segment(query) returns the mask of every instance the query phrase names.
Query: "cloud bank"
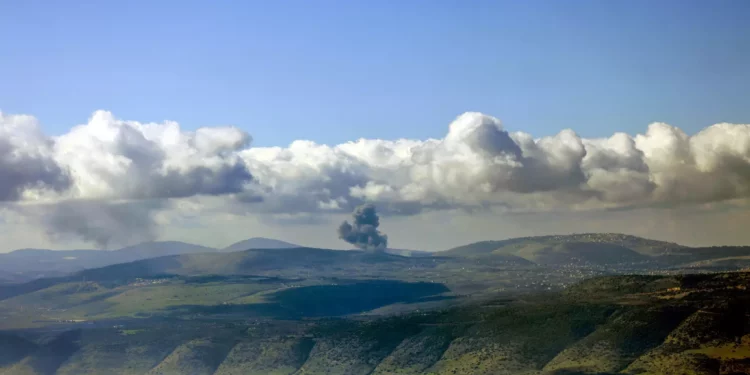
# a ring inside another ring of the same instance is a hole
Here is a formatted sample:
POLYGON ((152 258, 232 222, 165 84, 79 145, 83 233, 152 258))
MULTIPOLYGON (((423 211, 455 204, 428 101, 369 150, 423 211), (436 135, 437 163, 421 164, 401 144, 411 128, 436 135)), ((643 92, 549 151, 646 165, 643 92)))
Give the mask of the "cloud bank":
POLYGON ((209 209, 238 215, 255 214, 281 218, 351 212, 357 206, 371 202, 387 215, 414 215, 426 210, 457 209, 469 210, 490 209, 512 212, 578 211, 643 207, 672 207, 744 199, 750 195, 750 124, 714 124, 691 136, 676 127, 662 123, 652 123, 644 133, 632 136, 621 132, 602 139, 581 138, 572 130, 563 130, 556 135, 538 138, 524 132, 508 132, 497 118, 479 113, 464 113, 453 121, 442 139, 412 140, 363 139, 333 146, 302 140, 293 142, 287 147, 250 147, 251 136, 236 127, 208 127, 186 132, 175 122, 145 123, 119 120, 107 111, 96 111, 87 122, 58 137, 45 136, 34 116, 0 114, 0 200, 18 214, 34 218, 50 236, 75 236, 100 245, 125 242, 130 238, 147 239, 158 237, 159 213, 174 208, 180 200, 199 200, 205 203, 191 205, 194 214, 209 209))
POLYGON ((251 139, 249 135, 233 127, 200 128, 195 131, 183 131, 174 121, 157 124, 117 120, 110 112, 96 111, 86 124, 77 126, 59 137, 49 137, 42 134, 36 120, 31 116, 0 115, 0 201, 19 203, 12 207, 18 213, 34 218, 52 238, 74 236, 101 246, 154 239, 158 235, 153 213, 170 206, 170 200, 196 196, 221 196, 244 191, 253 178, 238 151, 247 147, 251 139))

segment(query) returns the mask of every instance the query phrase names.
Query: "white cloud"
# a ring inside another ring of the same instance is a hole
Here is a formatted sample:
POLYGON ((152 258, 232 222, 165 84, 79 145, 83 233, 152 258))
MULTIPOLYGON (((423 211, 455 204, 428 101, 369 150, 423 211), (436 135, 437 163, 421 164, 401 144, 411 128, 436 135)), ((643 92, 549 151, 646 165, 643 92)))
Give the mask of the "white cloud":
POLYGON ((250 136, 236 128, 201 128, 194 132, 181 131, 178 124, 172 122, 143 124, 136 122, 116 120, 110 112, 98 111, 91 118, 87 124, 78 126, 54 141, 54 157, 61 167, 69 171, 74 181, 74 188, 70 193, 70 198, 99 199, 140 199, 186 197, 201 194, 217 195, 240 192, 251 179, 250 173, 236 152, 249 144, 250 136))
POLYGON ((750 125, 716 124, 690 137, 678 128, 662 123, 651 124, 645 133, 634 136, 618 133, 603 139, 583 139, 570 129, 541 139, 522 132, 507 132, 496 118, 478 113, 464 113, 449 125, 445 138, 421 140, 361 140, 329 146, 302 139, 284 147, 250 148, 251 136, 234 127, 211 127, 185 132, 176 122, 146 123, 118 120, 110 112, 97 111, 89 121, 56 138, 43 135, 34 117, 0 114, 0 200, 14 202, 14 212, 36 219, 52 237, 71 235, 102 244, 158 237, 157 223, 164 225, 208 213, 256 214, 286 222, 315 222, 316 215, 346 213, 364 202, 373 202, 384 215, 411 215, 426 211, 457 209, 464 211, 493 209, 508 212, 556 212, 656 206, 679 206, 747 198, 750 193, 750 125), (129 237, 122 232, 137 233, 129 237))
POLYGON ((0 112, 0 201, 12 201, 27 198, 32 198, 41 192, 47 190, 59 191, 69 188, 70 180, 67 174, 55 161, 52 152, 52 141, 42 133, 35 118, 22 115, 6 115, 0 112))
POLYGON ((237 151, 248 147, 251 137, 234 127, 201 128, 193 132, 183 131, 174 121, 157 124, 118 120, 110 112, 96 111, 86 124, 74 127, 67 133, 55 138, 42 135, 35 119, 29 116, 0 116, 0 199, 7 201, 20 201, 16 211, 38 219, 52 238, 74 235, 101 246, 153 239, 157 234, 154 213, 170 205, 169 199, 202 195, 224 195, 243 192, 253 178, 237 151))

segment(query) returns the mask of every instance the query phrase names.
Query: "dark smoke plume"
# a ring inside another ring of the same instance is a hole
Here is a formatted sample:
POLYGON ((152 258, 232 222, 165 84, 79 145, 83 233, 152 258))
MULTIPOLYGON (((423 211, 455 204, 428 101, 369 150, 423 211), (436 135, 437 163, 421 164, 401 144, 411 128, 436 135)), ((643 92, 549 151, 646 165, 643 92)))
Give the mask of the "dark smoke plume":
POLYGON ((384 234, 377 230, 379 223, 379 218, 376 212, 375 206, 371 204, 365 204, 355 208, 352 214, 353 220, 352 224, 345 220, 338 228, 339 238, 361 249, 368 250, 384 250, 387 246, 387 235, 384 234))

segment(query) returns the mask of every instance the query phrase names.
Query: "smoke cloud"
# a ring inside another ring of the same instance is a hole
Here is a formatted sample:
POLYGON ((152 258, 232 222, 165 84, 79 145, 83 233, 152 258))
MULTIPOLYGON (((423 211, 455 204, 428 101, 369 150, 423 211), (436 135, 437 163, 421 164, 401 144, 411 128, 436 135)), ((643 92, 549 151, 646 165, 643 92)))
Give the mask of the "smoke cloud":
POLYGON ((380 224, 378 216, 374 205, 370 204, 365 204, 355 208, 352 214, 353 220, 351 225, 347 220, 341 224, 338 229, 339 238, 361 249, 368 250, 382 250, 386 248, 388 239, 386 235, 377 230, 380 224))
POLYGON ((70 201, 57 204, 45 211, 39 217, 45 228, 49 237, 53 239, 64 238, 71 235, 75 236, 100 248, 108 248, 127 245, 155 240, 157 236, 157 226, 153 218, 153 213, 157 210, 163 208, 163 202, 159 201, 153 202, 145 201, 122 203, 116 203, 96 201, 70 201))
MULTIPOLYGON (((44 134, 34 116, 0 114, 0 202, 21 207, 14 212, 34 218, 52 236, 72 235, 99 244, 123 241, 123 230, 139 234, 133 238, 156 238, 159 232, 156 218, 188 199, 199 198, 204 202, 189 212, 223 212, 235 215, 262 214, 264 218, 317 217, 326 213, 346 213, 368 201, 390 215, 414 215, 426 210, 462 209, 468 212, 490 208, 513 212, 551 212, 654 207, 676 207, 748 199, 750 195, 750 125, 724 123, 712 125, 693 135, 665 123, 652 123, 642 135, 617 133, 607 138, 587 139, 568 129, 554 135, 538 138, 526 133, 507 131, 496 117, 471 112, 460 115, 449 125, 445 136, 438 139, 359 140, 337 145, 325 145, 301 139, 285 147, 250 147, 251 136, 235 127, 208 127, 186 132, 175 122, 148 123, 120 120, 107 111, 96 111, 88 121, 55 138, 44 134), (80 223, 74 225, 64 218, 73 217, 80 223)), ((350 243, 376 247, 385 242, 371 221, 358 226, 356 221, 341 229, 350 243)))

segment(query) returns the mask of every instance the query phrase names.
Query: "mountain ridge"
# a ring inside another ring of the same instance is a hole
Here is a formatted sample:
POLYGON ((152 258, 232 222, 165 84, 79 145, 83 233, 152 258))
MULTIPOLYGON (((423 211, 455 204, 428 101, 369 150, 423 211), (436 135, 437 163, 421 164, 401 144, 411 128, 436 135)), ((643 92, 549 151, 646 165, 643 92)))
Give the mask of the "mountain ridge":
MULTIPOLYGON (((386 253, 410 257, 428 258, 441 257, 461 258, 470 261, 479 261, 523 264, 560 265, 576 263, 605 266, 612 265, 645 265, 680 267, 686 265, 695 268, 737 269, 750 266, 750 246, 692 247, 617 233, 583 233, 579 234, 520 237, 494 241, 480 241, 441 251, 431 252, 402 249, 385 249, 386 253)), ((260 237, 254 237, 220 249, 176 241, 154 241, 112 250, 67 250, 21 249, 0 255, 0 272, 4 273, 3 280, 24 281, 47 277, 57 277, 71 274, 82 270, 170 255, 209 253, 231 254, 235 249, 279 249, 306 248, 288 242, 260 237)))
POLYGON ((221 252, 228 252, 241 251, 253 249, 267 249, 298 248, 302 246, 281 240, 263 237, 253 237, 245 240, 239 241, 219 250, 221 252))
POLYGON ((493 241, 480 241, 435 253, 444 256, 478 260, 487 260, 498 257, 516 256, 538 264, 558 264, 574 262, 596 265, 618 264, 631 265, 650 263, 657 266, 681 267, 688 264, 693 263, 700 267, 709 268, 714 266, 718 269, 737 269, 750 265, 750 246, 732 246, 690 247, 671 242, 653 240, 630 235, 615 233, 583 233, 579 234, 522 237, 493 241))

